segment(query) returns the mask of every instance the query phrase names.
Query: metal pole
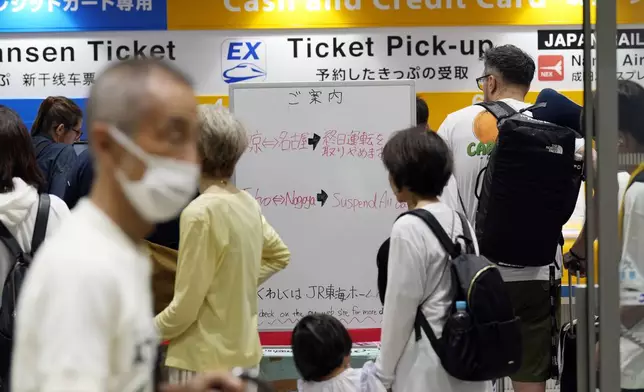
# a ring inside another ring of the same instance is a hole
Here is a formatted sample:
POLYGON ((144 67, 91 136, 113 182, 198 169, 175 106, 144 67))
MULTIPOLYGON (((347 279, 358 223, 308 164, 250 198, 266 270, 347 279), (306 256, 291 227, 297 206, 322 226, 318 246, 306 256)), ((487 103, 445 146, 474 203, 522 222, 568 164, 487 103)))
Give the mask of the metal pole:
POLYGON ((585 143, 586 195, 586 222, 587 228, 586 232, 587 278, 587 288, 576 291, 575 299, 578 313, 577 336, 577 352, 578 364, 577 368, 578 392, 594 392, 596 388, 595 354, 595 350, 588 349, 595 346, 594 320, 596 299, 595 284, 595 274, 594 245, 596 222, 596 208, 593 193, 595 189, 595 171, 593 165, 592 145, 595 134, 594 129, 594 110, 592 89, 593 71, 592 51, 593 35, 591 19, 591 0, 584 0, 583 8, 584 66, 584 107, 583 128, 586 132, 585 143))
MULTIPOLYGON (((588 317, 588 311, 587 296, 588 290, 586 287, 582 287, 578 284, 575 290, 575 305, 577 308, 577 318, 578 322, 576 327, 577 369, 577 392, 589 392, 589 368, 587 359, 589 356, 588 344, 584 344, 588 339, 588 330, 585 321, 588 317)), ((590 373, 592 375, 595 373, 590 373)))
MULTIPOLYGON (((618 261, 619 257, 618 218, 615 207, 618 205, 617 192, 617 132, 618 127, 617 86, 616 74, 617 70, 616 41, 617 27, 616 16, 616 1, 597 1, 596 24, 597 86, 598 95, 597 116, 598 174, 596 191, 598 196, 597 203, 605 207, 598 210, 599 272, 600 283, 599 298, 600 326, 600 391, 605 392, 620 392, 620 349, 619 343, 620 329, 618 261)), ((590 346, 588 350, 593 351, 594 346, 590 346)), ((589 288, 589 294, 595 291, 589 288)), ((595 356, 589 355, 589 360, 595 356)))

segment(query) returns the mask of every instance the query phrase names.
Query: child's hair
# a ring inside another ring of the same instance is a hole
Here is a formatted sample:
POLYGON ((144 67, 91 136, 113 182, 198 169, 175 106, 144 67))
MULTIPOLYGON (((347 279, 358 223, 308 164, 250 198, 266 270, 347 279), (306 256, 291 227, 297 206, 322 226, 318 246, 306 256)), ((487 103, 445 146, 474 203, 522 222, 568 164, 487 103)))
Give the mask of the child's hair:
POLYGON ((292 348, 295 365, 300 375, 304 381, 321 381, 342 365, 346 357, 350 355, 352 346, 352 340, 346 328, 334 317, 323 314, 313 314, 302 318, 295 327, 292 334, 292 348))

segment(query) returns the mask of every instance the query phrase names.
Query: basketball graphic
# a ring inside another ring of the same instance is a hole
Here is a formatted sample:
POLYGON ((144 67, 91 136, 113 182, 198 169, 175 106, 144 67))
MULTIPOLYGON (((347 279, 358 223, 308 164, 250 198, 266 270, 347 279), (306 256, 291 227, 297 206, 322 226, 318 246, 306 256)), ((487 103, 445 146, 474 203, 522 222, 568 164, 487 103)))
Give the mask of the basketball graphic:
POLYGON ((476 116, 474 120, 472 129, 475 137, 482 143, 486 144, 495 142, 498 135, 497 120, 492 114, 487 111, 482 111, 476 116))

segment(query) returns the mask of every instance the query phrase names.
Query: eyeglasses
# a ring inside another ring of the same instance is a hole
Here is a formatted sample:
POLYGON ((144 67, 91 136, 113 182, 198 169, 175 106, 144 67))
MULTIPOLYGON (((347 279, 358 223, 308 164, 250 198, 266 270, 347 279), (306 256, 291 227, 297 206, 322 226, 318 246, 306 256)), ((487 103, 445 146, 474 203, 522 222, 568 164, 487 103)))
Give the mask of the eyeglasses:
POLYGON ((73 129, 70 130, 76 133, 76 136, 75 141, 79 141, 83 133, 82 130, 78 129, 71 128, 73 129))
POLYGON ((493 75, 489 74, 486 74, 476 79, 477 86, 479 90, 483 91, 483 84, 486 80, 489 77, 493 75))

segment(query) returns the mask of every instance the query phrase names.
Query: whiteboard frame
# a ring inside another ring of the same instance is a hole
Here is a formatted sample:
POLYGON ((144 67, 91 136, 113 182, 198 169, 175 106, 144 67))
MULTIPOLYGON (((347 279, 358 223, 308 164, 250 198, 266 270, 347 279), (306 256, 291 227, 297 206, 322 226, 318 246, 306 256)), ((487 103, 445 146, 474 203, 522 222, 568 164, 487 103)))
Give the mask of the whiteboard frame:
MULTIPOLYGON (((400 80, 364 81, 337 81, 314 82, 274 82, 238 83, 229 85, 229 101, 228 108, 234 116, 234 100, 235 90, 263 88, 289 88, 318 87, 358 87, 363 86, 367 87, 380 86, 409 86, 411 89, 411 109, 410 114, 411 122, 410 127, 416 127, 416 102, 417 94, 414 80, 408 79, 402 79, 400 80)), ((232 183, 236 185, 236 171, 231 178, 232 183)))

